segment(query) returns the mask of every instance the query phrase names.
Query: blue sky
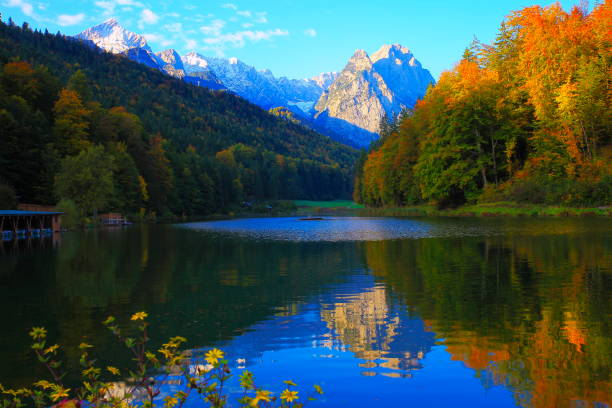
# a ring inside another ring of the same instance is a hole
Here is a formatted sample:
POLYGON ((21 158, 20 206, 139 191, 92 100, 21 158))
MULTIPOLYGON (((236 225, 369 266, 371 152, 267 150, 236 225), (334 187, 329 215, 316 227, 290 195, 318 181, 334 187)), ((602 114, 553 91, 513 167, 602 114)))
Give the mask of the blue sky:
MULTIPOLYGON (((243 0, 221 1, 105 0, 0 0, 0 10, 5 21, 10 16, 19 24, 26 20, 33 27, 72 35, 114 16, 127 29, 145 35, 154 52, 175 47, 181 54, 194 50, 204 55, 235 57, 259 69, 270 68, 275 75, 296 78, 310 77, 321 72, 340 71, 356 49, 363 49, 371 54, 384 44, 399 43, 409 48, 420 62, 437 78, 442 71, 451 68, 475 34, 483 43, 493 40, 501 22, 511 11, 535 4, 548 5, 552 1, 500 0, 439 0, 435 3, 416 0, 390 0, 377 2, 357 0, 285 0, 265 1, 243 0)), ((561 4, 567 9, 578 2, 573 0, 562 0, 561 4)))

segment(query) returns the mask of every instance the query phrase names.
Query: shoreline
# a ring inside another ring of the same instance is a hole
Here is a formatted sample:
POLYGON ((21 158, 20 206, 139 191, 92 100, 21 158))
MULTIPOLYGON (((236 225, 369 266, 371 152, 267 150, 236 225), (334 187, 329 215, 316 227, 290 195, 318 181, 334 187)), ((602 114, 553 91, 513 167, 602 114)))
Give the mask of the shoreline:
POLYGON ((438 216, 445 217, 571 217, 612 217, 612 206, 602 207, 576 207, 524 204, 509 202, 498 202, 462 206, 454 209, 439 209, 433 205, 419 205, 403 207, 367 207, 359 208, 344 206, 333 207, 329 206, 299 206, 296 215, 332 213, 336 215, 347 214, 362 216, 391 216, 424 217, 438 216))
POLYGON ((586 208, 575 207, 537 205, 510 203, 488 203, 486 204, 480 204, 463 206, 453 209, 437 209, 435 206, 427 205, 393 208, 365 208, 359 211, 359 215, 400 216, 431 216, 454 217, 612 217, 612 207, 584 207, 586 208))

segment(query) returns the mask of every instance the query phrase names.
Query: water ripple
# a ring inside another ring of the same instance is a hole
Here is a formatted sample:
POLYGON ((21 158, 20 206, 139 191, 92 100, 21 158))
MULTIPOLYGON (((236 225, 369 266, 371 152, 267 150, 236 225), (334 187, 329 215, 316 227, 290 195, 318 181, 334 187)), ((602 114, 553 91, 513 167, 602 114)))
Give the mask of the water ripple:
POLYGON ((389 218, 341 217, 326 218, 319 220, 306 220, 294 217, 285 217, 283 218, 250 218, 182 224, 182 227, 198 230, 232 235, 247 238, 265 240, 296 241, 302 242, 313 241, 325 241, 329 242, 348 241, 371 241, 406 238, 422 238, 431 236, 431 226, 426 223, 412 220, 389 218))

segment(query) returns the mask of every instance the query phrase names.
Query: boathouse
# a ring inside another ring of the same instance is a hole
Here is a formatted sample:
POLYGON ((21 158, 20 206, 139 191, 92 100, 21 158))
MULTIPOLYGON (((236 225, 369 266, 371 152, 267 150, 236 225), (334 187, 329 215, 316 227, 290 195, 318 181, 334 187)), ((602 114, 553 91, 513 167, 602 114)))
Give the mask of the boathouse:
POLYGON ((64 213, 60 212, 40 211, 4 210, 0 210, 0 233, 3 239, 14 239, 22 237, 36 236, 40 236, 41 234, 61 231, 61 225, 60 216, 64 213))
POLYGON ((99 216, 100 221, 104 225, 123 225, 127 224, 127 219, 120 213, 104 213, 99 216))

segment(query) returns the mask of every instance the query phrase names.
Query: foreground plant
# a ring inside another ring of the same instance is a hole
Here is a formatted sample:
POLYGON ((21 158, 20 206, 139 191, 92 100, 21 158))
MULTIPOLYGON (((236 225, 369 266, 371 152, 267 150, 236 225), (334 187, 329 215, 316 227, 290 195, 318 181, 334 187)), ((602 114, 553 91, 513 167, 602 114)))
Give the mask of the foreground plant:
POLYGON ((285 381, 285 389, 278 395, 257 386, 250 371, 244 369, 239 378, 242 392, 233 405, 225 387, 232 374, 223 351, 215 348, 205 353, 203 361, 194 360, 191 351, 180 349, 186 339, 179 336, 171 338, 156 351, 148 350, 147 345, 150 340, 147 329, 149 324, 146 320, 147 312, 138 312, 131 316, 133 337, 119 327, 114 317, 109 317, 103 323, 132 354, 134 365, 132 369, 123 372, 115 366, 99 364, 92 354, 93 345, 81 343, 79 347, 80 353, 81 379, 79 387, 68 388, 63 382, 66 373, 62 371, 62 361, 59 355, 61 348, 58 344, 47 346, 47 331, 41 327, 34 327, 29 334, 33 341, 32 348, 38 359, 49 371, 50 379, 35 382, 31 388, 9 389, 0 384, 0 408, 42 407, 67 408, 95 407, 106 408, 156 407, 171 408, 180 408, 185 405, 220 408, 232 406, 249 407, 261 407, 302 408, 306 402, 315 400, 314 396, 323 394, 321 387, 315 384, 313 392, 306 398, 300 398, 295 382, 285 381), (162 386, 169 382, 183 385, 181 390, 171 394, 164 394, 162 386))

